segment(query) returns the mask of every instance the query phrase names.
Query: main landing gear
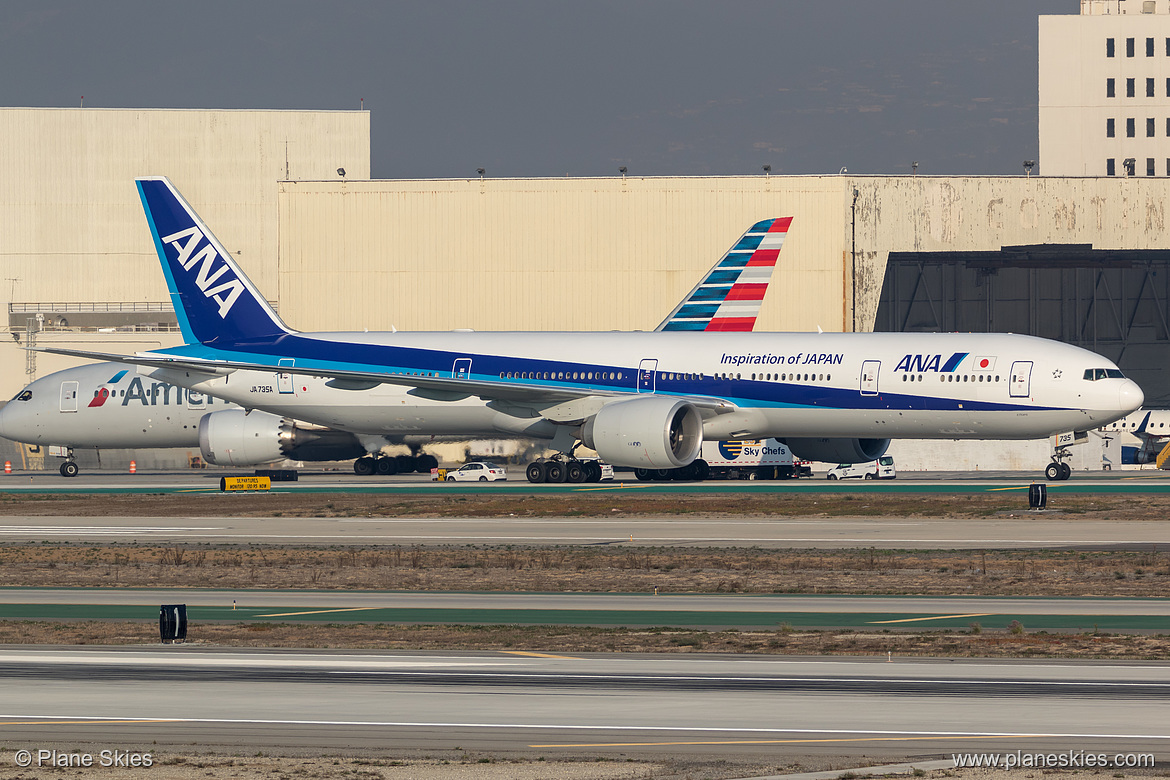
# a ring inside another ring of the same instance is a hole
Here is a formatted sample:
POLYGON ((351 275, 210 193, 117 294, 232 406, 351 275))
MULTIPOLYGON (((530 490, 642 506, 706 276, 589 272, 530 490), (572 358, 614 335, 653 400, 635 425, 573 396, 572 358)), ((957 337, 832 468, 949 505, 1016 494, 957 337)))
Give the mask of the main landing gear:
POLYGON ((353 467, 355 474, 362 476, 378 475, 383 476, 412 473, 429 473, 433 469, 438 467, 438 461, 433 455, 421 454, 416 456, 410 455, 387 456, 383 455, 367 455, 355 460, 353 467))
POLYGON ((579 461, 574 458, 563 459, 558 456, 545 460, 540 460, 530 463, 526 468, 526 477, 530 483, 571 483, 600 482, 602 474, 601 465, 596 461, 579 461))

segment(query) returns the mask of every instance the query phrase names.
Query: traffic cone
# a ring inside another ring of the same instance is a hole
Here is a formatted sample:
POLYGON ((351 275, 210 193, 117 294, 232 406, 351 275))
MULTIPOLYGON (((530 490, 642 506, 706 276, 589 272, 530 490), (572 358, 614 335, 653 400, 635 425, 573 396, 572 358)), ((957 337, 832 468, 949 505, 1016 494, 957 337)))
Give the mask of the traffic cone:
POLYGON ((4 470, 5 474, 12 474, 12 468, 11 461, 5 461, 4 470))
POLYGON ((129 474, 135 474, 137 470, 136 465, 136 461, 131 459, 129 466, 129 474))

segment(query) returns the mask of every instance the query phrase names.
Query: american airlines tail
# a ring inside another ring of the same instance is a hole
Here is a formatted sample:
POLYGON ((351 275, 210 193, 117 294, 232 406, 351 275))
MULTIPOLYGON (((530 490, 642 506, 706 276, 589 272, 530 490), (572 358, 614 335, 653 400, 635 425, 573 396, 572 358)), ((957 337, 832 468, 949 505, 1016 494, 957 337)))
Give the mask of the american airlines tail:
POLYGON ((186 201, 165 177, 139 178, 136 183, 165 276, 173 306, 185 340, 191 344, 266 342, 291 333, 268 303, 234 262, 229 254, 186 201))
POLYGON ((744 332, 752 332, 786 236, 792 221, 792 217, 760 221, 753 225, 656 329, 660 331, 666 330, 744 332))

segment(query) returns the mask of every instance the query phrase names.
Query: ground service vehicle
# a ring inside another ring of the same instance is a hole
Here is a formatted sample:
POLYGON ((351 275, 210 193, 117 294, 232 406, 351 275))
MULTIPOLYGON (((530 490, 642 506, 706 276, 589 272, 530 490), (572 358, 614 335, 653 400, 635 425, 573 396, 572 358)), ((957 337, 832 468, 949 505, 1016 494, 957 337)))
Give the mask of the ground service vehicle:
POLYGON ((811 470, 806 464, 797 462, 789 448, 775 438, 761 440, 739 440, 716 442, 704 442, 701 451, 701 458, 708 464, 709 478, 726 479, 787 479, 802 476, 811 476, 811 470))
POLYGON ((847 463, 838 464, 827 473, 827 479, 834 480, 851 478, 878 479, 896 479, 894 461, 891 456, 884 456, 875 461, 857 464, 847 463))
POLYGON ((488 461, 469 462, 459 469, 448 471, 445 478, 448 482, 471 481, 481 482, 494 481, 506 481, 507 477, 505 468, 488 461))

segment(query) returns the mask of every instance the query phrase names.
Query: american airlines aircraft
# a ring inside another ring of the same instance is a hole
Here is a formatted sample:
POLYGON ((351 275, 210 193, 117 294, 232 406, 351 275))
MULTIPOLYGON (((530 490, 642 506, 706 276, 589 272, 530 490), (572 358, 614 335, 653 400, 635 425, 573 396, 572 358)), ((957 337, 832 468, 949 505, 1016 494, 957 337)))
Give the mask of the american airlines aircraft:
MULTIPOLYGON (((779 438, 801 459, 853 462, 873 460, 884 453, 891 438, 1030 439, 1099 427, 1141 406, 1143 392, 1106 358, 1076 347, 1033 337, 1005 334, 764 333, 675 330, 654 332, 300 333, 287 328, 168 179, 155 177, 136 180, 186 346, 125 356, 46 347, 46 351, 136 364, 154 378, 227 399, 238 371, 286 373, 300 402, 299 419, 349 430, 394 428, 386 408, 376 404, 346 408, 344 426, 336 420, 337 409, 315 404, 322 387, 357 392, 395 384, 422 398, 451 403, 474 397, 500 414, 547 433, 552 447, 567 454, 582 443, 614 465, 646 469, 690 469, 704 440, 779 438)), ((782 219, 756 223, 726 257, 727 268, 747 269, 776 263, 782 219)), ((254 408, 273 410, 263 399, 254 408)))
MULTIPOLYGON (((510 437, 551 438, 556 429, 505 415, 473 397, 448 402, 419 396, 406 387, 378 384, 364 390, 340 389, 321 377, 243 370, 233 372, 219 387, 223 399, 133 373, 121 363, 106 362, 62 370, 37 380, 23 389, 0 412, 0 436, 23 443, 65 447, 68 454, 59 469, 64 477, 80 473, 72 452, 75 447, 116 448, 199 447, 204 460, 212 465, 251 466, 284 460, 329 461, 356 458, 353 469, 359 475, 423 472, 439 465, 435 457, 417 452, 418 447, 436 441, 510 437), (311 403, 316 418, 330 421, 325 426, 307 424, 297 419, 307 399, 309 383, 314 386, 311 403), (409 445, 414 455, 384 456, 381 451, 388 443, 409 445), (377 422, 368 425, 369 411, 376 410, 377 422), (352 407, 359 407, 364 416, 356 415, 352 407), (350 426, 344 431, 326 426, 350 426)), ((655 330, 751 332, 776 263, 727 267, 732 248, 713 267, 655 330)), ((779 250, 791 219, 771 229, 771 243, 779 250)))

